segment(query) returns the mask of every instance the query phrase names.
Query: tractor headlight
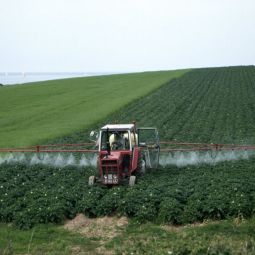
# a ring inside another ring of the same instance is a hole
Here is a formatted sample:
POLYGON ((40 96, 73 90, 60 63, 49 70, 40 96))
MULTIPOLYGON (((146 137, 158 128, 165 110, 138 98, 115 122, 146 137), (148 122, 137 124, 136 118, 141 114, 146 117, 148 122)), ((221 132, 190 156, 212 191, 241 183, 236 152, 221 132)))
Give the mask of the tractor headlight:
POLYGON ((113 175, 113 178, 116 179, 117 179, 117 175, 113 175))
POLYGON ((107 179, 107 175, 104 175, 104 179, 107 179))

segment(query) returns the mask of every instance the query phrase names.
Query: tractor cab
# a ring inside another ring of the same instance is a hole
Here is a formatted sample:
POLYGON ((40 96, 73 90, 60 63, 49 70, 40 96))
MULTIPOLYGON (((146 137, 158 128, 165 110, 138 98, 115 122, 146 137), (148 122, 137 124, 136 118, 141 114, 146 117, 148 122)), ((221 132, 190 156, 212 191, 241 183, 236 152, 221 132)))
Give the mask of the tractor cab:
MULTIPOLYGON (((155 146, 153 148, 159 152, 159 143, 157 130, 154 128, 137 129, 135 124, 110 124, 102 127, 100 131, 97 143, 98 143, 98 166, 99 176, 98 181, 106 185, 116 185, 128 178, 130 186, 134 185, 136 178, 135 173, 145 172, 144 171, 149 162, 149 167, 155 167, 151 165, 150 155, 148 152, 149 145, 147 142, 151 143, 152 139, 155 146), (139 136, 143 139, 139 142, 139 136), (152 130, 153 135, 149 134, 152 130)), ((89 185, 93 185, 95 181, 95 177, 91 176, 89 180, 89 185)))
POLYGON ((111 150, 111 151, 126 150, 132 150, 132 147, 136 144, 135 137, 137 140, 137 135, 134 130, 134 126, 133 124, 129 124, 125 125, 121 124, 123 125, 107 125, 102 128, 100 132, 100 136, 99 145, 100 151, 111 150))

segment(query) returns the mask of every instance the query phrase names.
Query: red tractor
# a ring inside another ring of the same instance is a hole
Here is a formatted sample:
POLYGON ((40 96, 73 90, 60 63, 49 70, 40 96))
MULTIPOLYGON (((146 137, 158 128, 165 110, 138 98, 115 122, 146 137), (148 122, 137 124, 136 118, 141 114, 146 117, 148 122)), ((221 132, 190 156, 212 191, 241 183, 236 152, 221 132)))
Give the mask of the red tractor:
POLYGON ((89 185, 92 186, 96 181, 98 181, 105 185, 117 185, 128 179, 130 187, 134 185, 136 180, 136 174, 145 172, 146 168, 155 168, 158 166, 160 149, 159 142, 158 132, 156 128, 136 128, 136 124, 110 124, 112 125, 107 125, 101 128, 99 135, 93 131, 91 132, 91 136, 97 134, 98 156, 98 178, 95 176, 89 176, 89 185))

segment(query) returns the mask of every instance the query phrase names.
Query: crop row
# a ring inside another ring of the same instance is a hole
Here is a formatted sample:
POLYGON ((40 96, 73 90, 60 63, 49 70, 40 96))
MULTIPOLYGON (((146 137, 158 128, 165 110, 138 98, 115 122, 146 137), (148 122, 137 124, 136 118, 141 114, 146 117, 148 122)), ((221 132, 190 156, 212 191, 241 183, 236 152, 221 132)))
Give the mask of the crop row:
POLYGON ((233 68, 225 68, 205 69, 195 70, 178 79, 171 81, 160 89, 144 98, 134 103, 127 109, 120 112, 111 119, 118 119, 122 122, 129 122, 132 118, 137 120, 141 126, 155 126, 159 128, 162 139, 174 139, 184 141, 202 142, 229 143, 235 142, 238 143, 243 142, 254 143, 255 123, 255 117, 254 113, 255 107, 255 67, 237 67, 233 68))
POLYGON ((255 158, 248 161, 243 161, 223 163, 213 166, 205 165, 181 168, 172 167, 153 170, 147 173, 138 179, 138 184, 131 188, 125 185, 109 189, 100 186, 92 187, 87 186, 88 176, 93 173, 96 169, 70 167, 62 168, 46 167, 42 165, 0 165, 0 220, 6 222, 13 222, 21 228, 29 228, 35 224, 51 222, 58 223, 67 218, 72 218, 80 212, 93 217, 113 214, 126 215, 135 219, 140 222, 149 221, 178 224, 201 221, 208 219, 224 219, 230 217, 249 217, 254 213, 255 207, 255 158))
MULTIPOLYGON (((136 119, 139 126, 153 126, 158 128, 161 140, 171 140, 197 142, 220 143, 236 143, 255 144, 255 99, 255 67, 249 67, 206 68, 194 70, 185 74, 181 77, 170 81, 157 90, 123 108, 103 121, 99 122, 92 127, 96 129, 107 123, 129 123, 136 119)), ((53 142, 81 142, 88 137, 90 130, 83 130, 62 138, 53 142)))

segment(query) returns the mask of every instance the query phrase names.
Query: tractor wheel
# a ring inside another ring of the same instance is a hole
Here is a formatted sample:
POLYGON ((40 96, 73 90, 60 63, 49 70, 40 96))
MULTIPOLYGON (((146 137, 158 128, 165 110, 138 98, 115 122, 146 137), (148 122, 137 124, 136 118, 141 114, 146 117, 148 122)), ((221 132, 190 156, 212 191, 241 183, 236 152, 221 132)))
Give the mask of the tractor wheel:
POLYGON ((135 185, 136 177, 137 176, 131 175, 129 179, 129 186, 132 187, 135 185))
POLYGON ((89 186, 93 186, 95 183, 95 178, 96 180, 95 176, 90 176, 89 179, 88 184, 89 186))

